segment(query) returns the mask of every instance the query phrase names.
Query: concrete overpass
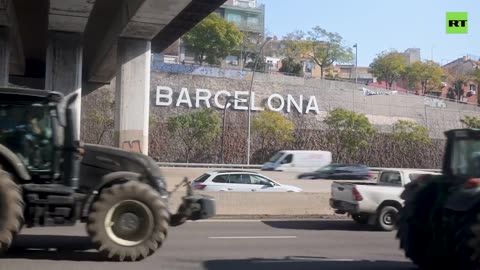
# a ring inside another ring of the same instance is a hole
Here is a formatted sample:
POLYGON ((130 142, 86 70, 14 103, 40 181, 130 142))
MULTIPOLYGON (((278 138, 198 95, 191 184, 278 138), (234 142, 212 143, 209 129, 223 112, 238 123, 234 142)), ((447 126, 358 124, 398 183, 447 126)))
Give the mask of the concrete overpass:
MULTIPOLYGON (((134 141, 139 142, 142 152, 148 153, 148 132, 151 52, 161 52, 209 14, 223 4, 227 0, 33 0, 0 0, 0 86, 15 84, 30 87, 59 91, 67 94, 75 91, 85 95, 106 84, 115 85, 116 92, 115 139, 118 146, 134 141)), ((77 105, 80 110, 79 100, 77 105)))

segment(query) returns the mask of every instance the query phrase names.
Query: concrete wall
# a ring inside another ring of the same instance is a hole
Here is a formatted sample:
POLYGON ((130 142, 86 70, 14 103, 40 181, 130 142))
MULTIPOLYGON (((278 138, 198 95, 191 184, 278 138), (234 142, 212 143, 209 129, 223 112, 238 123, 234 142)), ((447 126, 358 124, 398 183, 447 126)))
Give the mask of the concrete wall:
MULTIPOLYGON (((261 194, 257 193, 202 193, 215 197, 217 209, 217 216, 303 216, 334 215, 333 211, 329 206, 330 193, 265 193, 261 194)), ((172 196, 170 204, 171 210, 176 212, 181 200, 182 193, 178 192, 172 196)))
MULTIPOLYGON (((466 115, 473 115, 480 116, 480 109, 476 106, 468 105, 447 101, 406 94, 365 96, 360 88, 365 87, 372 91, 387 93, 384 89, 377 89, 362 85, 355 88, 355 84, 343 82, 281 75, 277 74, 266 74, 256 73, 253 91, 256 95, 256 102, 263 100, 272 94, 276 93, 285 97, 289 94, 295 97, 302 95, 308 100, 308 96, 315 96, 320 110, 319 114, 309 114, 301 117, 316 120, 316 128, 322 128, 320 123, 324 118, 328 110, 340 107, 358 112, 365 113, 373 123, 383 130, 388 130, 393 123, 400 119, 413 120, 430 128, 432 138, 444 138, 443 131, 454 128, 462 127, 460 120, 466 115)), ((223 90, 231 92, 238 91, 249 91, 251 72, 232 70, 225 70, 212 68, 154 63, 152 68, 151 85, 151 112, 159 116, 160 121, 166 121, 168 116, 193 110, 185 107, 170 107, 155 106, 156 86, 166 86, 172 89, 176 98, 182 89, 186 87, 193 97, 197 89, 207 89, 214 93, 223 90)), ((241 127, 245 124, 246 111, 239 111, 233 121, 241 127)), ((299 117, 291 112, 288 117, 299 117)))

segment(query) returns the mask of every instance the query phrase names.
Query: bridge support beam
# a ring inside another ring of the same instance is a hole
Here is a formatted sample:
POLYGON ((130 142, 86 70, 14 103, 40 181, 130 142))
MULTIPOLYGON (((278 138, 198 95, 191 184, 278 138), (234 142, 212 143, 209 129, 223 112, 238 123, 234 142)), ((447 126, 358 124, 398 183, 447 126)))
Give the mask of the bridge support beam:
POLYGON ((118 40, 117 53, 117 66, 115 86, 116 91, 115 98, 115 142, 117 146, 123 149, 148 154, 149 113, 150 93, 150 74, 151 52, 151 43, 147 40, 121 38, 118 40))
POLYGON ((45 85, 46 90, 51 90, 60 92, 66 95, 76 91, 78 95, 75 105, 77 117, 76 123, 77 127, 77 135, 79 139, 80 133, 81 106, 82 78, 82 45, 81 34, 77 33, 73 33, 50 31, 49 36, 47 52, 46 76, 45 85))
POLYGON ((10 47, 10 40, 9 29, 6 27, 0 27, 0 86, 8 86, 9 79, 10 47))

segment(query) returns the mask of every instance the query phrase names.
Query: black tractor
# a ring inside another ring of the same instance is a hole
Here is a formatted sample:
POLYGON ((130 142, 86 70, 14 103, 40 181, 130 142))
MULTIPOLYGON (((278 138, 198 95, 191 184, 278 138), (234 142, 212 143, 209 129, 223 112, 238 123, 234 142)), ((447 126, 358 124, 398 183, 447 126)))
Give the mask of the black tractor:
POLYGON ((404 250, 406 256, 422 269, 458 269, 467 270, 480 269, 480 129, 456 129, 445 132, 447 139, 442 171, 442 175, 426 175, 407 185, 401 196, 405 203, 398 217, 397 224, 398 228, 397 237, 400 241, 400 248, 404 250))
POLYGON ((116 260, 141 260, 154 253, 166 239, 168 226, 177 226, 189 220, 207 219, 215 215, 215 202, 212 197, 193 193, 186 178, 183 182, 188 188, 177 213, 170 212, 168 205, 171 192, 167 190, 166 183, 159 167, 153 159, 145 155, 126 151, 116 148, 97 145, 83 144, 78 140, 74 103, 77 97, 75 93, 65 96, 56 92, 17 88, 0 88, 0 252, 7 251, 15 237, 23 227, 50 226, 72 226, 78 223, 86 223, 86 229, 96 247, 110 258, 116 260))

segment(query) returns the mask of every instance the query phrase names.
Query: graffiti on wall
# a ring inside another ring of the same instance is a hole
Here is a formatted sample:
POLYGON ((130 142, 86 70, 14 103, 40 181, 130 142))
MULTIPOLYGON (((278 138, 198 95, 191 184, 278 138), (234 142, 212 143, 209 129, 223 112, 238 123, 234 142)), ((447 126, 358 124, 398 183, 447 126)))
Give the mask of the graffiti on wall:
POLYGON ((197 75, 213 77, 228 78, 241 79, 245 79, 248 73, 247 71, 236 70, 232 69, 225 69, 209 67, 200 66, 192 65, 184 65, 164 63, 156 61, 152 63, 152 71, 184 74, 197 75))
POLYGON ((122 147, 120 147, 124 150, 137 153, 142 153, 141 147, 141 143, 140 140, 133 140, 131 141, 123 141, 122 143, 122 147))
POLYGON ((441 99, 431 98, 425 97, 424 100, 424 105, 429 106, 435 108, 445 108, 447 107, 446 103, 442 100, 441 99))

